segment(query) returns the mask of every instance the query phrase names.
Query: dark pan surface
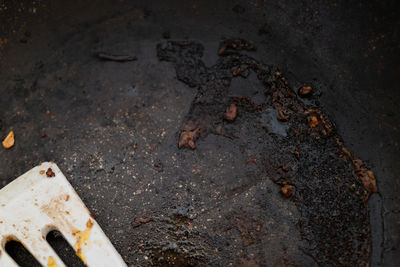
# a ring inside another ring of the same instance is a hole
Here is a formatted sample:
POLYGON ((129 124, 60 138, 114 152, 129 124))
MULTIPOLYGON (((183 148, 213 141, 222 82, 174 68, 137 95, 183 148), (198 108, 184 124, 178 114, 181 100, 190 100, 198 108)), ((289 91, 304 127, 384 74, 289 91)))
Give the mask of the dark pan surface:
POLYGON ((356 1, 351 4, 337 1, 208 1, 157 2, 136 1, 24 1, 0 1, 0 131, 2 139, 12 129, 16 135, 16 145, 9 150, 0 149, 0 181, 3 186, 43 160, 57 163, 126 261, 130 266, 229 266, 281 266, 350 265, 399 266, 400 218, 399 90, 396 76, 399 72, 399 11, 394 1, 356 1), (359 177, 366 177, 369 169, 374 172, 380 192, 368 195, 373 189, 364 185, 359 177), (310 97, 296 95, 297 89, 306 85, 314 87, 310 97), (292 186, 292 194, 287 198, 279 192, 286 184, 292 186), (224 115, 232 103, 237 109, 237 116, 224 115), (312 125, 312 117, 316 117, 317 125, 312 125))

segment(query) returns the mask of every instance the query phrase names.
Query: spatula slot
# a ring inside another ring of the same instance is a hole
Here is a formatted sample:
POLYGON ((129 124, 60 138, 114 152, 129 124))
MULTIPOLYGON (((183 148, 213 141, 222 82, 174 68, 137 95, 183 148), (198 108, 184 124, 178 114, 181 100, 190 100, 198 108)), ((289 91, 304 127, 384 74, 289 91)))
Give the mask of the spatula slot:
POLYGON ((35 258, 24 246, 21 242, 13 240, 11 240, 6 243, 5 248, 6 252, 11 256, 16 263, 22 267, 42 267, 39 263, 35 258))
POLYGON ((86 266, 76 254, 74 250, 71 246, 65 239, 62 234, 62 233, 57 230, 52 230, 47 234, 46 239, 49 244, 67 266, 80 267, 84 267, 86 266))

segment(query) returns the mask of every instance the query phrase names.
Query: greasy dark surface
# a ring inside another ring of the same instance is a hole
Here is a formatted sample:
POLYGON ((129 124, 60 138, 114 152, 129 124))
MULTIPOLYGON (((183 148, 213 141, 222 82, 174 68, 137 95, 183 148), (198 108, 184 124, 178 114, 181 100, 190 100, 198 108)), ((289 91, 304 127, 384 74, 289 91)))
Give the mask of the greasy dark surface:
POLYGON ((376 175, 380 192, 369 199, 372 245, 371 265, 376 266, 397 266, 399 262, 399 192, 399 94, 395 77, 399 71, 398 10, 394 3, 318 1, 312 3, 287 1, 245 2, 233 4, 229 1, 144 4, 120 1, 66 1, 56 4, 45 1, 9 3, 0 2, 0 132, 3 137, 12 129, 16 135, 16 145, 9 150, 0 149, 0 179, 4 185, 41 161, 52 160, 58 164, 129 265, 199 264, 244 266, 257 263, 262 266, 291 265, 309 266, 317 263, 364 262, 369 248, 368 212, 355 192, 362 190, 346 159, 340 158, 333 137, 317 139, 305 134, 298 146, 313 157, 300 161, 293 154, 297 139, 287 126, 307 126, 307 121, 277 123, 269 89, 251 72, 247 78, 237 77, 215 87, 216 96, 209 87, 204 87, 206 101, 202 101, 197 86, 205 83, 200 74, 204 71, 224 78, 227 74, 217 52, 221 39, 235 37, 253 41, 258 50, 240 52, 281 71, 294 89, 306 84, 314 86, 314 96, 300 106, 320 104, 320 108, 335 123, 337 133, 354 156, 367 162, 376 175), (172 40, 192 40, 204 53, 176 71, 174 62, 160 62, 156 48, 167 30, 172 40), (177 147, 179 135, 188 120, 203 118, 202 113, 208 110, 214 111, 194 150, 177 147), (292 199, 282 197, 278 180, 268 171, 287 165, 293 165, 295 175, 285 175, 288 182, 296 187, 292 199), (99 52, 137 56, 137 61, 121 63, 100 60, 93 55, 99 52), (226 107, 232 100, 238 103, 238 116, 232 123, 222 120, 226 107), (221 136, 211 132, 218 123, 223 125, 221 136), (137 226, 138 216, 153 219, 137 226), (253 106, 267 103, 264 114, 253 106), (237 96, 248 96, 255 102, 250 104, 237 96), (267 167, 265 154, 275 160, 267 167), (347 259, 350 251, 358 253, 347 259))

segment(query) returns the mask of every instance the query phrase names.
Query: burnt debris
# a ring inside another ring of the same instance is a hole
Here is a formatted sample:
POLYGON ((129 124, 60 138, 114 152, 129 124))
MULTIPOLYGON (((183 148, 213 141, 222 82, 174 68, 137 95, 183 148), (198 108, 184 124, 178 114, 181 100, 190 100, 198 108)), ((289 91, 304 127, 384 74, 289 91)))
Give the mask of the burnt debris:
POLYGON ((136 56, 126 55, 116 55, 103 52, 99 52, 95 54, 96 57, 101 60, 108 61, 125 62, 138 60, 136 56))

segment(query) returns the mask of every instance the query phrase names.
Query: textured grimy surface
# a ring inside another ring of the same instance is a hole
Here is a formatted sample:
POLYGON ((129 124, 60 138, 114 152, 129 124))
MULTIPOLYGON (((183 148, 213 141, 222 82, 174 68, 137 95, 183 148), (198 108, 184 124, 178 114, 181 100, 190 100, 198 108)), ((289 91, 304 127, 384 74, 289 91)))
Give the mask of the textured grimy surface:
MULTIPOLYGON (((174 262, 178 264, 255 264, 273 266, 282 264, 313 265, 316 261, 338 263, 346 251, 321 249, 321 244, 336 235, 355 251, 364 251, 354 256, 356 261, 365 259, 365 249, 346 233, 331 233, 327 236, 304 236, 304 213, 294 200, 282 198, 279 188, 265 172, 265 152, 287 160, 296 140, 287 133, 286 125, 274 120, 273 110, 267 109, 267 114, 243 113, 239 104, 239 117, 232 123, 223 122, 222 135, 210 134, 198 139, 195 150, 177 148, 179 133, 188 118, 197 112, 190 109, 199 91, 182 82, 173 62, 159 61, 156 44, 168 42, 162 39, 162 33, 168 31, 172 40, 193 40, 205 51, 200 59, 207 71, 218 73, 214 66, 220 58, 217 54, 220 41, 225 38, 237 37, 253 41, 258 50, 242 53, 270 66, 278 67, 294 89, 306 84, 316 88, 314 98, 305 104, 316 104, 335 123, 337 132, 353 155, 367 162, 377 177, 380 193, 372 195, 369 202, 372 245, 372 266, 397 266, 399 262, 399 132, 399 94, 395 80, 399 60, 397 11, 395 4, 359 1, 349 5, 343 2, 322 1, 308 2, 277 1, 232 3, 228 1, 210 2, 149 3, 122 1, 68 1, 56 4, 45 1, 0 3, 0 95, 0 132, 3 137, 12 129, 16 135, 16 146, 9 150, 0 149, 0 177, 2 186, 41 161, 52 160, 58 164, 129 265, 164 264, 174 262), (123 63, 99 61, 93 54, 100 51, 137 56, 137 61, 123 63), (255 129, 264 123, 275 131, 275 135, 263 132, 263 147, 255 129), (151 221, 138 226, 132 223, 137 217, 150 217, 151 221)), ((335 217, 335 207, 343 214, 351 214, 352 233, 369 229, 365 210, 358 199, 333 205, 332 218, 326 208, 338 198, 324 203, 323 193, 329 201, 334 191, 353 196, 349 188, 334 178, 325 180, 313 190, 305 214, 324 215, 335 225, 341 224, 335 217), (318 212, 309 207, 314 201, 322 202, 318 212)), ((253 72, 247 78, 237 77, 229 83, 227 97, 248 96, 257 104, 270 103, 265 88, 253 72)), ((347 182, 351 182, 350 168, 342 160, 322 161, 326 154, 318 143, 311 155, 321 155, 314 165, 318 170, 340 169, 347 182)), ((222 98, 213 102, 216 114, 224 111, 226 104, 222 98)), ((327 234, 323 221, 320 227, 314 223, 310 231, 327 234)), ((289 182, 304 190, 307 183, 294 179, 289 182)), ((308 152, 315 143, 307 139, 303 141, 308 152)), ((309 181, 313 186, 319 182, 314 178, 309 181)), ((189 66, 189 76, 197 73, 189 66)), ((368 242, 366 233, 360 243, 368 242)), ((321 175, 329 178, 331 173, 321 175)))

